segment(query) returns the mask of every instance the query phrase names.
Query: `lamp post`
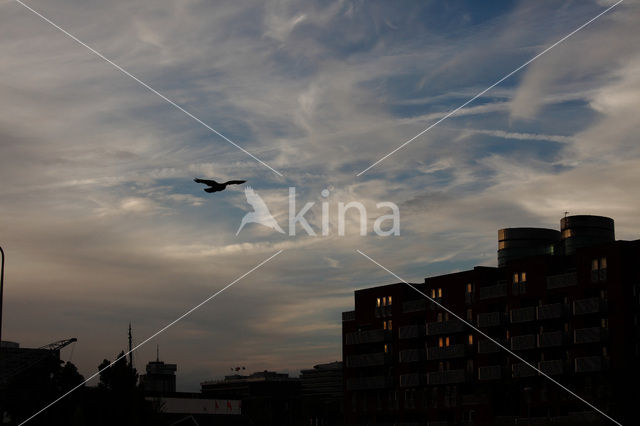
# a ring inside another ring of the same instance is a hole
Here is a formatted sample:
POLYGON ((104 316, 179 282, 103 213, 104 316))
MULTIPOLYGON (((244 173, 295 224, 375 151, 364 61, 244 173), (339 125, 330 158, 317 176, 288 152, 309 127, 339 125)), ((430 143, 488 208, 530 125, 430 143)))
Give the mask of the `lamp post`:
POLYGON ((0 273, 0 345, 1 347, 2 337, 1 339, 2 333, 2 314, 3 292, 4 269, 5 257, 4 252, 1 246, 0 247, 0 252, 2 259, 1 258, 0 273))

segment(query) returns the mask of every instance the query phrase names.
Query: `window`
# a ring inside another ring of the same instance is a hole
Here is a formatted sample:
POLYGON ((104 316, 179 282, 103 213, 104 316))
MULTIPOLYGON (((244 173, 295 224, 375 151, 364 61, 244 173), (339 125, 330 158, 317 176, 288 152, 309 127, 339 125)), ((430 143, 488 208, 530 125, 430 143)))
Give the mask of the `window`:
POLYGON ((444 346, 443 342, 443 338, 441 336, 438 340, 438 347, 442 347, 444 346))
POLYGON ((470 334, 468 336, 468 343, 469 345, 473 345, 473 336, 474 335, 470 334))
POLYGON ((438 298, 442 298, 442 288, 438 288, 438 298))
POLYGON ((518 273, 514 273, 513 276, 513 283, 515 284, 519 283, 519 275, 518 273))
POLYGON ((377 298, 376 303, 376 307, 380 307, 381 305, 381 299, 379 298, 377 298))
POLYGON ((450 337, 446 337, 445 340, 445 346, 448 346, 446 347, 450 346, 450 337))
POLYGON ((506 332, 506 339, 509 339, 510 337, 510 333, 508 329, 506 332))
POLYGON ((382 306, 386 306, 386 297, 383 297, 382 300, 382 306))
POLYGON ((473 288, 472 283, 468 283, 466 288, 466 292, 470 294, 471 292, 472 294, 473 288))
POLYGON ((599 258, 592 259, 591 268, 591 282, 606 281, 607 279, 607 257, 601 257, 599 258))
POLYGON ((437 317, 437 322, 442 322, 443 320, 443 316, 442 312, 438 312, 437 317))
POLYGON ((601 318, 601 327, 604 328, 608 328, 608 320, 607 318, 603 318, 602 320, 601 318))
POLYGON ((392 304, 392 296, 388 296, 388 305, 391 306, 392 304))
POLYGON ((387 323, 388 330, 392 330, 392 320, 388 320, 387 323))
POLYGON ((383 329, 386 330, 387 330, 387 321, 383 321, 383 329))
POLYGON ((527 279, 527 276, 526 272, 521 272, 520 277, 520 282, 522 283, 526 283, 527 279))
POLYGON ((432 289, 431 292, 431 297, 432 299, 436 297, 436 289, 432 289))
POLYGON ((467 321, 473 321, 473 312, 471 308, 468 308, 466 312, 466 317, 467 321))
POLYGON ((384 353, 389 353, 389 346, 388 344, 384 344, 384 353))

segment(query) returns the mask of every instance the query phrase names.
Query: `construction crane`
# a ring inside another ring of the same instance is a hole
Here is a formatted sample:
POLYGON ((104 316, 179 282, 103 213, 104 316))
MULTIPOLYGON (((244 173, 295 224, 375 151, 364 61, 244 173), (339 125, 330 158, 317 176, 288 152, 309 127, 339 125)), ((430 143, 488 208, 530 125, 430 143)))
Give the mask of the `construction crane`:
MULTIPOLYGON (((32 358, 20 361, 18 359, 18 364, 14 367, 10 368, 6 365, 2 367, 7 370, 0 372, 0 387, 8 382, 12 378, 30 369, 50 357, 54 353, 67 346, 72 343, 76 342, 78 338, 70 338, 68 339, 60 340, 41 347, 36 349, 48 351, 35 358, 32 358)), ((16 358, 27 358, 28 352, 23 354, 18 354, 16 358)), ((6 353, 4 357, 6 360, 6 353)))

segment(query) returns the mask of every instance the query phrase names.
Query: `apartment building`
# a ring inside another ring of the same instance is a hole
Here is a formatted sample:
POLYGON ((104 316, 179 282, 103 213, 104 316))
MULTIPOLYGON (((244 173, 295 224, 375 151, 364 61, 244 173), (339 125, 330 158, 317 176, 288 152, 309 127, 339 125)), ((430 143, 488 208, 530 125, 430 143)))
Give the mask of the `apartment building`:
POLYGON ((424 283, 413 284, 424 296, 403 282, 355 291, 355 310, 342 313, 345 407, 346 424, 424 425, 611 424, 610 420, 567 391, 572 391, 622 424, 634 424, 639 416, 633 412, 640 397, 638 390, 640 278, 640 241, 615 241, 613 219, 596 216, 569 216, 562 219, 560 231, 540 228, 507 228, 499 231, 498 267, 476 267, 471 270, 427 278, 424 283))

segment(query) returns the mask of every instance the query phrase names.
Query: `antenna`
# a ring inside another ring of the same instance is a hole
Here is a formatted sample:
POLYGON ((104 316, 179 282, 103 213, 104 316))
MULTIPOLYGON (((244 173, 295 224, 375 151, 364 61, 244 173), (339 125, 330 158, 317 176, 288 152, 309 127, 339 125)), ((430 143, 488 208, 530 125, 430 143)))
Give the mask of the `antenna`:
POLYGON ((132 369, 133 367, 133 359, 132 342, 132 338, 131 323, 129 323, 128 334, 129 354, 129 364, 132 369))
POLYGON ((570 212, 569 211, 565 211, 564 214, 565 219, 570 212))

